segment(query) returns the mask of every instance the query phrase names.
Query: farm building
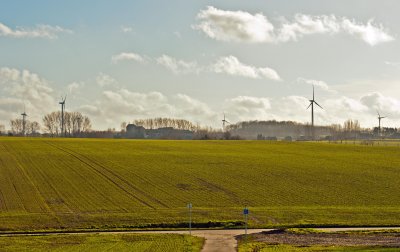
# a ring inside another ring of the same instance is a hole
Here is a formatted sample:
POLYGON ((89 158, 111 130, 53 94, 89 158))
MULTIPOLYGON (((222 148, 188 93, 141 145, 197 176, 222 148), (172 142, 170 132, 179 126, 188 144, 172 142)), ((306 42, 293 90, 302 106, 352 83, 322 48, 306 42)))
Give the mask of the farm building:
POLYGON ((135 125, 136 124, 128 124, 126 128, 126 137, 129 138, 144 139, 142 138, 151 139, 178 139, 189 140, 193 139, 194 132, 193 131, 176 129, 172 127, 166 127, 155 129, 145 129, 144 127, 135 125))

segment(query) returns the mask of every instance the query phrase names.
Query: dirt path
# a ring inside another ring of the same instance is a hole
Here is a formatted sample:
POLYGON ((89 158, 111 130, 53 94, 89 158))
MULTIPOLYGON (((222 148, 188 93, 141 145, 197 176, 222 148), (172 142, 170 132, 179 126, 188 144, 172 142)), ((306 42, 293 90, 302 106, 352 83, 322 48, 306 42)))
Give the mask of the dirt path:
MULTIPOLYGON (((245 230, 193 230, 191 235, 195 236, 205 238, 205 242, 204 246, 202 250, 204 252, 232 252, 237 251, 237 241, 235 237, 239 235, 243 235, 245 230)), ((271 229, 249 229, 248 234, 259 233, 263 231, 273 230, 271 229)), ((156 233, 169 233, 188 234, 188 231, 160 231, 156 233)))

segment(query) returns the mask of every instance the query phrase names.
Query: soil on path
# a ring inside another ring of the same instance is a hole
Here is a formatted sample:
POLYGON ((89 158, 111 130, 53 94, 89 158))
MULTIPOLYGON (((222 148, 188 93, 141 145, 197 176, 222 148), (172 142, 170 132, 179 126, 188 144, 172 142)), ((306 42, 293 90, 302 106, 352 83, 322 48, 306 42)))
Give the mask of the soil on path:
MULTIPOLYGON (((194 236, 205 238, 205 242, 203 247, 202 252, 233 252, 237 251, 237 242, 236 237, 244 234, 244 230, 194 230, 190 233, 194 236)), ((271 229, 249 229, 247 233, 250 234, 254 234, 273 230, 271 229)), ((189 234, 189 231, 159 231, 156 233, 170 233, 189 234)))
POLYGON ((262 242, 273 244, 286 244, 300 246, 322 245, 325 246, 370 246, 393 247, 400 247, 400 233, 398 232, 366 233, 361 232, 351 233, 338 232, 338 233, 331 232, 315 233, 294 233, 281 230, 273 230, 252 235, 251 238, 253 241, 262 242))

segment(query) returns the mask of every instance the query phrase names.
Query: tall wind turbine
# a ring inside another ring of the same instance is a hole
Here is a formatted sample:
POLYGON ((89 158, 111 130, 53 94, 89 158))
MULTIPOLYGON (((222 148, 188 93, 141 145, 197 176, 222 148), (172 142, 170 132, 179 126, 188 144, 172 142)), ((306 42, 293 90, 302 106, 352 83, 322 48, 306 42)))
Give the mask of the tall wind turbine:
POLYGON ((65 129, 64 116, 65 106, 66 96, 63 98, 62 96, 61 99, 62 101, 58 103, 61 105, 61 136, 65 135, 65 129))
POLYGON ((381 116, 379 112, 380 111, 377 111, 379 124, 378 129, 378 135, 382 134, 381 133, 381 119, 386 118, 386 116, 381 116))
POLYGON ((314 140, 314 104, 315 104, 321 108, 322 110, 323 108, 315 101, 314 86, 313 84, 313 96, 312 100, 308 100, 310 101, 310 105, 306 108, 308 109, 311 105, 311 117, 312 133, 312 137, 314 140))
POLYGON ((24 107, 24 112, 20 115, 22 115, 22 135, 25 136, 26 130, 26 117, 28 116, 25 111, 25 104, 24 107))
POLYGON ((226 124, 230 124, 230 122, 226 120, 225 113, 223 114, 224 116, 222 122, 223 130, 225 130, 225 126, 226 124))

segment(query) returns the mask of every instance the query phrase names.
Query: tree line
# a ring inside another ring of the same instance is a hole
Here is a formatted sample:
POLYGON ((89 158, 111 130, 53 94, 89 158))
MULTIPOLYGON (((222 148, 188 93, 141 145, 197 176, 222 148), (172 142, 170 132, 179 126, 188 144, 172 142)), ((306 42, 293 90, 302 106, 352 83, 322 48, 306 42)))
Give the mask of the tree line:
MULTIPOLYGON (((68 137, 74 137, 86 134, 91 131, 92 126, 90 118, 87 116, 83 115, 79 112, 64 112, 64 132, 61 132, 61 126, 62 120, 60 111, 56 111, 45 115, 42 120, 43 125, 41 126, 37 121, 33 121, 25 120, 25 133, 24 130, 24 121, 18 118, 10 120, 10 133, 13 135, 24 135, 32 136, 40 134, 41 129, 46 135, 52 136, 51 137, 64 135, 68 137)), ((1 126, 0 131, 1 133, 1 126)))
MULTIPOLYGON (((137 126, 141 126, 147 129, 154 129, 166 127, 171 127, 175 129, 195 131, 198 127, 198 126, 187 120, 181 119, 167 118, 163 118, 158 118, 140 119, 136 119, 132 122, 137 126)), ((126 128, 126 124, 125 122, 125 126, 126 128)))

